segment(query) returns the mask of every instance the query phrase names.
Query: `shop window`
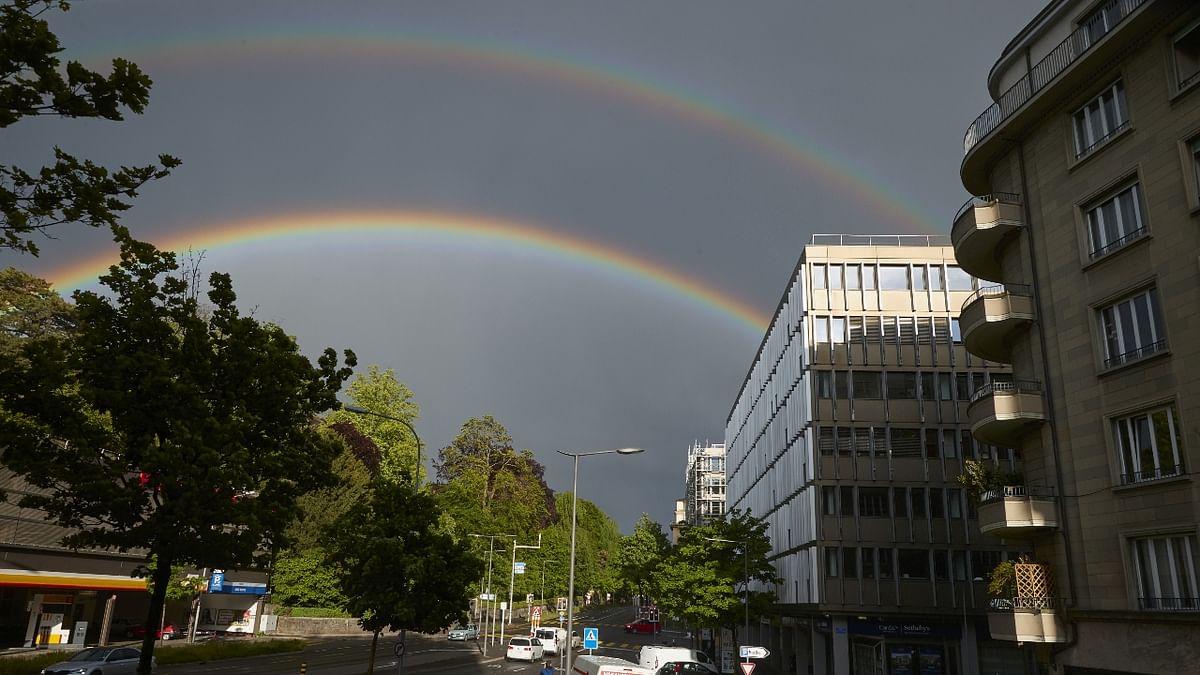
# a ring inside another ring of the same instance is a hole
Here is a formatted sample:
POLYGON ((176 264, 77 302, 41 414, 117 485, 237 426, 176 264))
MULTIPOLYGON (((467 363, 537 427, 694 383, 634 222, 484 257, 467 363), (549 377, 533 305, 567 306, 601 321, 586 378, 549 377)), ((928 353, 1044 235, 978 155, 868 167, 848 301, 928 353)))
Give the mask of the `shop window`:
POLYGON ((1114 419, 1112 423, 1121 469, 1121 484, 1130 484, 1184 474, 1181 451, 1181 435, 1175 405, 1170 405, 1114 419))
POLYGON ((1101 308, 1097 311, 1104 343, 1105 368, 1111 368, 1149 356, 1168 349, 1156 288, 1150 288, 1131 297, 1101 308))

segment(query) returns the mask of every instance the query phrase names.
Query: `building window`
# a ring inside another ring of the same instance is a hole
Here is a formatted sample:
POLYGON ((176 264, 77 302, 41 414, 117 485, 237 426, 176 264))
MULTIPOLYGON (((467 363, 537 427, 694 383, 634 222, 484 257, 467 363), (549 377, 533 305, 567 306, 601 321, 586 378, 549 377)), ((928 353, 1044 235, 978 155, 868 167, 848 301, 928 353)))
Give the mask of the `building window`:
POLYGON ((844 344, 846 341, 846 322, 844 317, 832 317, 831 322, 830 339, 832 343, 839 344, 844 344))
POLYGON ((944 274, 944 270, 941 266, 935 265, 930 268, 930 289, 936 291, 941 291, 945 289, 944 274))
POLYGON ((882 579, 889 579, 893 577, 894 572, 893 549, 889 548, 878 548, 878 576, 882 579))
POLYGON ((834 373, 835 397, 841 399, 849 399, 848 382, 848 371, 835 371, 834 373))
POLYGON ((1200 196, 1200 137, 1191 141, 1189 145, 1189 151, 1193 186, 1199 198, 1200 196))
POLYGON ((944 490, 940 488, 929 488, 929 514, 931 518, 945 518, 945 513, 944 490))
POLYGON ((1150 610, 1178 610, 1193 611, 1200 610, 1200 593, 1197 589, 1196 565, 1198 556, 1196 538, 1193 534, 1174 535, 1136 539, 1132 541, 1134 564, 1139 594, 1139 609, 1150 610))
POLYGON ((899 571, 901 578, 912 579, 929 579, 929 552, 925 549, 900 549, 898 558, 899 564, 899 571))
POLYGON ((954 291, 970 291, 974 290, 974 285, 973 278, 959 267, 950 265, 947 269, 947 274, 949 290, 954 291))
POLYGON ((932 553, 934 564, 934 578, 938 581, 950 581, 949 551, 941 550, 933 550, 932 553))
POLYGON ((858 551, 857 547, 846 547, 842 549, 843 553, 843 576, 847 578, 857 578, 858 574, 858 569, 857 561, 858 551))
POLYGON ((833 429, 830 427, 824 427, 819 430, 818 439, 818 446, 822 455, 833 455, 834 451, 834 440, 833 429))
POLYGON ((1089 241, 1089 257, 1095 260, 1129 244, 1145 235, 1146 231, 1140 208, 1141 201, 1139 184, 1135 183, 1124 188, 1085 210, 1089 241))
POLYGON ((877 371, 854 371, 852 375, 853 390, 853 394, 856 399, 882 399, 881 379, 882 373, 877 371))
POLYGON ((1106 89, 1099 95, 1073 114, 1073 122, 1076 158, 1081 158, 1090 154, 1108 140, 1128 126, 1129 121, 1123 85, 1118 81, 1106 89))
POLYGON ((816 343, 820 344, 829 342, 829 317, 825 316, 818 316, 814 318, 814 338, 816 343))
POLYGON ((914 372, 893 371, 887 373, 887 398, 892 400, 905 399, 915 400, 917 397, 917 378, 914 372))
POLYGON ((910 497, 911 513, 913 518, 924 518, 926 515, 926 493, 925 488, 919 488, 915 487, 910 489, 910 497))
POLYGON ((812 279, 812 285, 814 289, 823 289, 827 288, 826 277, 826 268, 824 264, 813 264, 811 269, 812 279))
POLYGON ((846 289, 858 290, 862 287, 860 275, 860 271, 861 269, 859 265, 845 265, 846 289))
POLYGON ((950 331, 952 342, 955 344, 959 344, 963 343, 960 323, 958 318, 952 318, 950 321, 950 331))
POLYGON ((945 458, 958 458, 957 445, 957 431, 953 429, 944 429, 941 431, 942 439, 942 451, 945 458))
POLYGON ((1122 469, 1121 484, 1130 484, 1183 474, 1181 455, 1181 434, 1174 405, 1164 407, 1113 420, 1114 434, 1122 469))
POLYGON ((922 372, 919 380, 920 388, 920 400, 933 401, 937 400, 937 391, 935 383, 935 373, 927 372, 922 372))
POLYGON ((896 487, 892 489, 893 493, 893 516, 896 518, 908 518, 907 492, 906 488, 900 487, 896 487))
POLYGON ((881 265, 879 269, 879 282, 882 290, 909 290, 908 270, 908 266, 894 265, 881 265))
POLYGON ((865 265, 863 268, 863 288, 866 290, 877 290, 876 275, 876 267, 873 265, 865 265))
POLYGON ((1099 309, 1098 313, 1105 347, 1105 367, 1109 369, 1165 350, 1167 346, 1156 289, 1151 288, 1136 295, 1099 309))
POLYGON ((1183 90, 1200 81, 1200 20, 1194 22, 1173 39, 1173 54, 1176 78, 1178 90, 1183 90))
POLYGON ((817 397, 821 399, 829 399, 833 397, 833 373, 830 371, 815 371, 816 379, 817 397))
POLYGON ((828 266, 829 280, 829 289, 843 289, 842 264, 831 264, 828 266))
POLYGON ((1111 30, 1124 17, 1121 11, 1121 0, 1114 0, 1104 4, 1085 17, 1079 24, 1079 34, 1083 49, 1087 49, 1111 30))
POLYGON ((915 265, 912 269, 913 290, 928 290, 927 271, 927 267, 923 265, 915 265))
POLYGON ((967 373, 955 373, 955 381, 957 396, 957 400, 962 401, 969 401, 972 393, 969 383, 969 377, 967 373))
POLYGON ((836 500, 837 488, 833 486, 822 486, 822 515, 831 516, 837 515, 836 500))
POLYGON ((875 549, 870 547, 864 547, 861 549, 862 553, 862 579, 871 579, 875 578, 875 549))
POLYGON ((841 516, 850 517, 854 517, 854 490, 853 486, 841 486, 839 490, 839 512, 841 516))
POLYGON ((860 516, 867 517, 889 517, 888 493, 888 489, 881 487, 860 487, 858 495, 859 511, 860 516))
POLYGON ((825 567, 826 577, 835 578, 839 576, 838 572, 839 552, 836 547, 827 547, 825 550, 825 567))
POLYGON ((952 488, 947 490, 948 513, 950 518, 955 519, 962 519, 962 514, 961 504, 962 496, 962 490, 957 488, 952 488))

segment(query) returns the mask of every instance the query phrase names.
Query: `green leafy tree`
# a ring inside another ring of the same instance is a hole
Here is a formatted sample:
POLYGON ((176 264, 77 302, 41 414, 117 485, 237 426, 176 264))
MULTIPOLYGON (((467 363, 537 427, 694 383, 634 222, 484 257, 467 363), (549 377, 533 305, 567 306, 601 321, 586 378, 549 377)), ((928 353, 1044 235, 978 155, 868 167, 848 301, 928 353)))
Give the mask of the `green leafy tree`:
POLYGON ((337 566, 341 589, 347 599, 345 608, 351 615, 360 617, 361 626, 373 634, 368 671, 373 672, 375 650, 381 631, 412 630, 427 633, 438 631, 465 620, 472 587, 482 568, 482 562, 470 549, 469 545, 443 532, 439 525, 439 509, 431 496, 404 486, 384 482, 378 485, 369 499, 356 505, 342 517, 330 531, 329 562, 337 566))
POLYGON ((417 449, 416 440, 411 430, 404 423, 376 415, 383 415, 404 420, 414 427, 419 414, 419 406, 413 399, 413 393, 405 384, 397 380, 393 369, 381 370, 379 366, 371 364, 366 374, 357 374, 345 391, 352 404, 376 414, 372 415, 355 414, 344 410, 334 411, 327 418, 328 423, 350 423, 377 445, 381 454, 378 472, 385 481, 406 482, 416 469, 417 449))
POLYGON ((770 587, 781 582, 768 558, 771 548, 766 522, 753 517, 746 512, 735 510, 728 513, 728 519, 684 530, 677 545, 657 567, 652 590, 660 609, 668 614, 681 617, 689 624, 701 628, 730 628, 737 637, 748 607, 751 622, 768 614, 775 603, 775 591, 750 591, 747 597, 747 580, 770 587))
MULTIPOLYGON (((112 62, 112 71, 106 77, 71 60, 64 69, 57 55, 64 49, 41 15, 53 9, 68 11, 69 3, 64 0, 10 0, 0 6, 0 128, 7 128, 24 118, 46 115, 77 118, 95 118, 120 121, 126 111, 141 114, 147 104, 152 80, 133 63, 119 57, 112 62)), ((0 247, 37 255, 39 250, 30 235, 45 234, 54 226, 71 222, 123 231, 117 219, 147 182, 165 177, 180 161, 168 155, 159 155, 159 164, 111 170, 54 148, 54 164, 31 172, 14 166, 0 165, 0 247)))
POLYGON ((495 532, 530 533, 539 531, 558 519, 554 495, 545 482, 543 467, 528 449, 516 451, 507 429, 490 415, 470 419, 464 423, 451 445, 441 449, 435 466, 440 483, 437 487, 438 500, 444 510, 454 518, 458 532, 491 533, 495 532))
POLYGON ((669 540, 658 523, 650 519, 649 514, 643 513, 635 525, 633 533, 622 538, 615 562, 622 588, 630 593, 646 594, 655 571, 658 565, 668 553, 670 547, 669 540))
POLYGON ((23 358, 19 353, 23 344, 45 337, 60 338, 71 333, 75 326, 74 307, 53 290, 47 282, 15 268, 10 267, 0 270, 0 359, 11 362, 23 358))
MULTIPOLYGON (((593 503, 585 499, 579 499, 577 505, 575 587, 577 598, 585 596, 589 590, 601 594, 619 590, 620 577, 616 559, 620 546, 621 535, 618 526, 614 520, 593 503)), ((562 581, 558 587, 565 595, 568 588, 572 494, 568 493, 556 493, 557 511, 563 516, 543 533, 543 547, 548 556, 560 560, 561 577, 556 575, 555 582, 562 581)))
POLYGON ((323 547, 301 550, 290 550, 278 557, 272 569, 272 601, 285 607, 314 607, 330 609, 339 609, 345 606, 347 601, 339 586, 339 570, 326 560, 327 554, 323 547))
POLYGON ((230 277, 214 273, 208 279, 210 308, 202 312, 187 277, 179 277, 175 255, 122 236, 121 262, 100 278, 108 293, 76 292, 76 328, 69 337, 31 341, 20 349, 27 365, 0 362, 0 447, 7 446, 6 464, 42 493, 21 498, 22 506, 44 510, 50 520, 73 531, 63 542, 67 546, 122 550, 143 549, 157 561, 150 605, 139 673, 149 673, 157 626, 173 564, 220 568, 248 566, 274 548, 293 514, 296 498, 331 479, 330 464, 338 448, 320 435, 313 421, 318 413, 337 406, 336 394, 356 360, 349 350, 342 368, 333 349, 326 349, 315 367, 281 328, 240 315, 230 277))

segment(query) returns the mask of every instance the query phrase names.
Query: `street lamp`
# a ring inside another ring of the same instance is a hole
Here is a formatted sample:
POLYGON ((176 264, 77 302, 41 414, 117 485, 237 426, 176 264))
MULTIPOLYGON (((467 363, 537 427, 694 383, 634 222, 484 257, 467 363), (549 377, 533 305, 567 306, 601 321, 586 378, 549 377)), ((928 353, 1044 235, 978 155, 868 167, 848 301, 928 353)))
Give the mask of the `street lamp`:
POLYGON ((361 415, 370 415, 402 423, 410 432, 416 441, 417 448, 416 461, 414 480, 415 489, 420 490, 421 448, 421 439, 411 424, 405 419, 369 410, 361 407, 349 405, 343 405, 343 409, 348 412, 361 415))
POLYGON ((705 537, 704 539, 710 541, 738 544, 741 545, 744 563, 744 633, 741 640, 744 645, 749 636, 748 601, 749 597, 748 578, 748 541, 743 541, 712 537, 705 537))
POLYGON ((522 545, 516 544, 514 539, 514 547, 512 553, 512 564, 510 576, 510 586, 509 601, 508 605, 509 609, 507 624, 511 625, 514 612, 514 606, 513 601, 514 597, 515 577, 516 551, 521 548, 532 549, 541 549, 541 533, 539 533, 538 538, 539 543, 536 545, 522 545))
MULTIPOLYGON (((507 534, 486 534, 468 533, 469 537, 483 538, 488 539, 488 562, 487 585, 486 591, 481 590, 481 595, 491 595, 492 569, 492 553, 494 546, 494 539, 498 537, 511 537, 515 539, 515 535, 507 534)), ((493 609, 492 621, 493 627, 489 629, 485 637, 484 643, 485 647, 493 637, 494 623, 494 599, 491 600, 493 609)), ((485 620, 487 616, 485 613, 485 620)))
POLYGON ((624 448, 619 449, 577 453, 570 453, 559 450, 555 452, 574 459, 572 498, 572 509, 570 551, 568 599, 567 616, 567 634, 565 654, 566 656, 564 668, 566 675, 572 674, 573 658, 573 615, 576 548, 576 524, 578 493, 578 469, 580 457, 607 454, 629 455, 644 452, 639 448, 624 448))

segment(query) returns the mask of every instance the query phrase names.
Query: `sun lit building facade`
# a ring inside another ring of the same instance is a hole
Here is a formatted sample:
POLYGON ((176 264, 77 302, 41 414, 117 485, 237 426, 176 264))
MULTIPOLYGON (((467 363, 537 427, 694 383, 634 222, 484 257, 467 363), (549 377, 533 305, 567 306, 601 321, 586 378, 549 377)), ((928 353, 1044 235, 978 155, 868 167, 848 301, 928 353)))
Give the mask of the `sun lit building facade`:
POLYGON ((958 266, 948 236, 815 235, 801 257, 728 418, 726 430, 728 508, 746 510, 768 522, 775 566, 783 581, 776 589, 779 616, 749 637, 753 644, 769 644, 780 672, 847 674, 909 671, 927 673, 1023 672, 1022 654, 1012 644, 990 639, 986 629, 986 575, 999 561, 1016 557, 1020 551, 979 533, 973 502, 957 479, 967 458, 1010 472, 1021 467, 1012 451, 976 442, 965 414, 972 392, 988 384, 1010 381, 1009 367, 969 354, 962 344, 957 310, 976 290, 975 280, 958 266))
POLYGON ((703 525, 714 520, 720 520, 724 517, 726 500, 725 450, 724 444, 694 443, 687 449, 687 460, 685 476, 685 507, 684 522, 688 525, 703 525))

